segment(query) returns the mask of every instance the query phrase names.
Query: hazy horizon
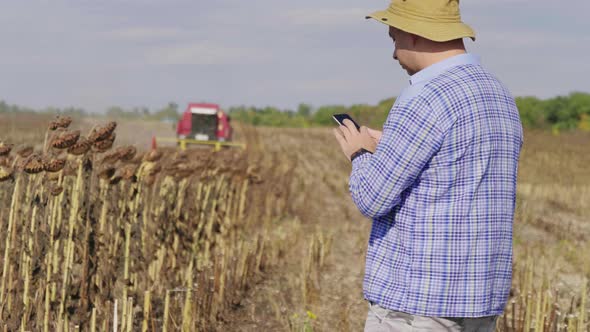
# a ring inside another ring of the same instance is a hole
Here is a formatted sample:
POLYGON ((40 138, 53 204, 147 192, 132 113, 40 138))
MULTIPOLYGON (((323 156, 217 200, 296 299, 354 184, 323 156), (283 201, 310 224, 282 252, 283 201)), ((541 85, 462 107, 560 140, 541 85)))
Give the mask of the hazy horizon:
MULTIPOLYGON (((4 44, 0 56, 0 69, 4 77, 0 82, 0 99, 8 103, 37 108, 75 106, 94 112, 103 112, 110 106, 159 108, 174 100, 181 109, 190 101, 205 101, 218 103, 224 107, 243 105, 260 107, 275 106, 284 109, 295 109, 300 102, 316 107, 327 105, 375 104, 381 100, 396 96, 407 84, 408 76, 391 57, 393 49, 385 25, 363 18, 367 13, 388 7, 388 0, 346 1, 327 0, 320 3, 308 0, 298 2, 261 0, 250 2, 223 0, 208 3, 183 0, 107 0, 99 1, 32 0, 28 1, 5 1, 0 4, 0 35, 4 44)), ((585 17, 590 9, 590 3, 576 0, 565 6, 555 1, 501 0, 490 3, 479 0, 461 2, 463 20, 477 31, 477 42, 466 41, 467 50, 480 56, 483 63, 507 85, 515 96, 531 95, 543 98, 589 91, 590 66, 586 64, 590 45, 590 25, 585 17)))

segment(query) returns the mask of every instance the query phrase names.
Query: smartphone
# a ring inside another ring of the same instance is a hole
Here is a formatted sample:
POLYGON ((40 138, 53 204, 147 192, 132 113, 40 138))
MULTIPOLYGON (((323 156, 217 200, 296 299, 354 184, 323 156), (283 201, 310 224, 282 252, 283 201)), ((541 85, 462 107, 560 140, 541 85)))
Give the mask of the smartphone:
POLYGON ((344 125, 343 121, 346 119, 348 119, 353 122, 353 123, 357 129, 358 130, 360 130, 360 127, 355 120, 351 118, 348 114, 343 113, 341 114, 333 114, 333 119, 340 125, 344 125))

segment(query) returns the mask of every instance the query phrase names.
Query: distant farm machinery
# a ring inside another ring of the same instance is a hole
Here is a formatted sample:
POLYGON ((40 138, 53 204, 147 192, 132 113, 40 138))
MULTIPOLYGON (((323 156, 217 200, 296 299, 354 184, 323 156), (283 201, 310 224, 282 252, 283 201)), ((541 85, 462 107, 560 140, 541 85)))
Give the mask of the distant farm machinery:
POLYGON ((196 103, 189 103, 186 109, 177 125, 177 138, 163 137, 152 137, 152 148, 156 147, 157 141, 177 143, 181 150, 186 150, 187 146, 191 144, 198 145, 209 145, 214 147, 213 151, 219 151, 223 147, 235 147, 245 149, 246 143, 232 142, 233 130, 231 123, 231 118, 224 112, 220 108, 218 104, 196 103))

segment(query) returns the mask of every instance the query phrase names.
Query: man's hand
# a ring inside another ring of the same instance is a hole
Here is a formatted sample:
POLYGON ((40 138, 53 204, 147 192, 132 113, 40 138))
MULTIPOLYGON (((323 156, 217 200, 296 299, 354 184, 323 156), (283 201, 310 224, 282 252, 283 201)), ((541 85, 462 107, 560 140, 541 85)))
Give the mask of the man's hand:
MULTIPOLYGON (((346 118, 343 122, 344 125, 334 129, 334 134, 340 145, 343 152, 349 161, 352 154, 362 148, 374 153, 378 139, 381 139, 379 134, 377 139, 371 135, 368 128, 363 126, 359 132, 351 121, 346 118)), ((370 130, 376 132, 376 131, 370 130)))
POLYGON ((382 135, 382 131, 375 130, 373 129, 367 128, 369 135, 375 140, 376 144, 378 144, 380 140, 382 135))

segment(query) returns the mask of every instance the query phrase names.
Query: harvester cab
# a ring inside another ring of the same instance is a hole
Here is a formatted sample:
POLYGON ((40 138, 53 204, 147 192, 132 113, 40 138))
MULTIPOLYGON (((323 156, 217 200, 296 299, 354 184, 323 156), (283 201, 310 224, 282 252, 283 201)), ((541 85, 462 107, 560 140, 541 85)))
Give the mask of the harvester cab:
MULTIPOLYGON (((220 150, 222 146, 231 146, 245 148, 244 144, 232 142, 233 130, 229 116, 217 104, 201 103, 189 103, 177 125, 177 138, 175 139, 182 150, 186 149, 187 144, 191 144, 214 145, 216 151, 220 150)), ((172 139, 162 138, 157 140, 169 141, 172 139)))
POLYGON ((232 132, 230 124, 229 116, 222 111, 217 104, 196 104, 189 104, 177 126, 177 137, 180 139, 189 139, 201 141, 230 141, 232 132))

